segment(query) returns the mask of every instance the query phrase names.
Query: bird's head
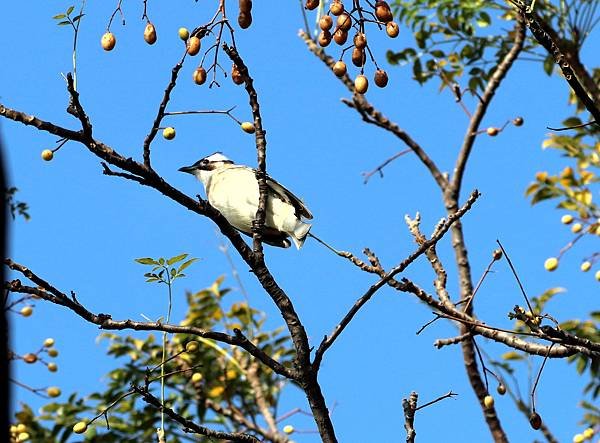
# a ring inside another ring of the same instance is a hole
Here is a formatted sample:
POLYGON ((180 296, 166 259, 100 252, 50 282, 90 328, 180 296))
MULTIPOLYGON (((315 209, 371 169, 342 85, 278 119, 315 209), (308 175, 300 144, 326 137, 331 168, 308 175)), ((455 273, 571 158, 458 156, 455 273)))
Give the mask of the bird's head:
POLYGON ((179 171, 188 173, 194 175, 201 181, 206 184, 206 180, 212 175, 212 172, 227 165, 232 165, 233 161, 229 159, 220 152, 217 152, 199 160, 192 165, 179 168, 179 171))

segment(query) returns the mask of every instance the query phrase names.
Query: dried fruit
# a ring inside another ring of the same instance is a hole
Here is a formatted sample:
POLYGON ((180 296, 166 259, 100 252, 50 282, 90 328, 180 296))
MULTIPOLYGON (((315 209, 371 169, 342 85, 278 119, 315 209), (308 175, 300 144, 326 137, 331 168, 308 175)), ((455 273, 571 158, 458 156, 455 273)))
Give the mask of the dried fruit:
POLYGON ((309 10, 313 10, 317 8, 319 5, 320 1, 318 0, 307 0, 305 6, 305 8, 309 10))
POLYGON ((254 125, 250 122, 242 122, 240 126, 243 131, 251 134, 255 132, 255 129, 254 125))
POLYGON ((241 12, 241 10, 238 16, 238 22, 239 26, 243 29, 247 29, 252 23, 252 16, 250 12, 241 12))
POLYGON ((198 54, 200 50, 201 46, 201 42, 200 38, 194 36, 190 38, 189 39, 187 43, 187 52, 189 55, 194 56, 198 54))
POLYGON ((47 354, 51 357, 57 357, 59 354, 58 350, 54 348, 51 348, 47 350, 47 354))
POLYGON ((360 49, 359 49, 355 47, 352 52, 352 57, 351 55, 352 62, 355 66, 360 67, 364 66, 366 59, 366 55, 364 50, 360 49))
POLYGON ((334 33, 333 35, 333 39, 338 45, 342 45, 346 43, 348 35, 349 34, 345 31, 341 29, 337 29, 334 33))
POLYGON ((179 28, 178 32, 179 38, 186 42, 189 37, 189 32, 187 28, 183 27, 181 27, 182 28, 179 28))
POLYGON ((333 0, 331 4, 330 5, 330 11, 332 15, 337 16, 338 16, 344 12, 344 8, 343 3, 339 0, 333 0))
POLYGON ((493 254, 493 259, 497 261, 501 259, 503 255, 502 250, 500 249, 496 249, 495 251, 494 249, 492 256, 493 254))
POLYGON ((207 78, 207 74, 206 70, 202 67, 200 65, 193 73, 193 80, 197 85, 201 85, 205 83, 207 78))
POLYGON ((393 20, 393 16, 390 8, 387 2, 383 1, 377 1, 375 4, 375 15, 379 21, 386 23, 393 20))
POLYGON ((333 69, 334 74, 338 77, 342 77, 346 74, 347 70, 346 64, 343 61, 339 60, 334 64, 332 69, 333 69))
POLYGON ((23 306, 25 307, 21 308, 20 313, 23 317, 27 317, 31 316, 33 312, 33 308, 30 306, 23 306))
POLYGON ((57 387, 50 387, 48 388, 47 388, 46 392, 49 397, 55 398, 60 396, 61 394, 61 390, 57 387))
POLYGON ((517 118, 513 119, 513 124, 516 126, 522 126, 524 122, 524 119, 521 117, 515 117, 517 118))
POLYGON ((107 32, 102 36, 101 40, 101 44, 102 48, 106 51, 110 51, 115 47, 116 43, 116 37, 111 32, 107 32))
POLYGON ((345 12, 344 12, 338 16, 337 21, 337 28, 342 30, 347 31, 351 28, 352 24, 352 22, 351 18, 349 14, 345 12))
POLYGON ((375 71, 374 79, 375 85, 382 88, 388 85, 388 76, 385 70, 379 69, 375 71))
POLYGON ((43 345, 45 347, 51 347, 55 344, 55 340, 52 338, 48 338, 44 340, 43 345))
POLYGON ((331 16, 327 15, 323 15, 320 19, 319 21, 319 25, 321 29, 325 31, 325 30, 329 31, 332 28, 333 24, 333 20, 331 16))
POLYGON ((366 37, 364 33, 357 33, 354 37, 353 42, 356 48, 359 49, 363 49, 367 46, 367 41, 366 37))
POLYGON ((148 22, 145 28, 144 33, 144 39, 148 44, 153 45, 157 40, 157 35, 156 30, 153 24, 149 22, 148 22))
POLYGON ((244 79, 237 65, 233 64, 231 74, 232 80, 236 85, 240 85, 244 83, 244 79))
POLYGON ((507 391, 506 386, 504 384, 500 383, 497 387, 497 391, 499 395, 505 395, 505 394, 507 391))
POLYGON ((54 155, 53 151, 49 149, 46 149, 42 151, 41 155, 42 159, 46 161, 50 161, 52 160, 54 155))
POLYGON ((332 36, 329 30, 324 30, 322 31, 321 31, 318 37, 318 42, 321 47, 325 47, 329 45, 332 39, 332 36))
POLYGON ((252 0, 239 0, 239 10, 243 12, 250 12, 252 8, 252 0))
POLYGON ((541 428, 542 422, 541 416, 537 413, 536 412, 532 412, 529 418, 529 420, 530 424, 533 429, 538 430, 541 428))
POLYGON ((486 130, 486 132, 488 135, 493 137, 494 136, 498 135, 499 131, 499 129, 495 127, 488 127, 486 130))
POLYGON ((396 38, 399 34, 399 26, 396 22, 392 21, 389 21, 386 25, 386 32, 388 36, 392 38, 396 38))
POLYGON ((368 87, 368 79, 363 75, 361 74, 356 77, 354 84, 355 86, 355 91, 358 93, 363 94, 367 91, 368 87))
POLYGON ((47 369, 51 372, 56 372, 58 369, 57 364, 53 362, 51 362, 47 364, 47 369))
POLYGON ((36 354, 32 353, 28 353, 23 356, 23 361, 24 359, 25 363, 32 364, 36 362, 37 362, 38 358, 36 354))
POLYGON ((176 132, 174 128, 172 127, 165 127, 163 131, 163 137, 167 140, 171 140, 175 138, 176 134, 176 132))

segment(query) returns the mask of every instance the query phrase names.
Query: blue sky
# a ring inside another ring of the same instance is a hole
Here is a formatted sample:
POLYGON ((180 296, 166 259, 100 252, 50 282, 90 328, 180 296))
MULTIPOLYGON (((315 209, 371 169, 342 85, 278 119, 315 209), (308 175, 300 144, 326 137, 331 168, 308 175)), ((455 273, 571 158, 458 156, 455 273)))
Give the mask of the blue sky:
MULTIPOLYGON (((377 253, 386 267, 393 267, 415 248, 404 224, 404 215, 421 211, 425 233, 444 215, 438 190, 420 163, 411 154, 401 158, 364 186, 361 175, 404 147, 391 135, 362 123, 357 113, 339 102, 349 93, 305 47, 296 32, 303 25, 297 4, 273 6, 255 1, 252 28, 235 32, 239 49, 254 78, 268 136, 268 172, 304 199, 315 216, 313 232, 339 249, 360 253, 365 246, 377 253)), ((144 268, 133 261, 138 256, 171 256, 185 252, 202 259, 177 284, 174 317, 179 322, 185 311, 183 292, 208 286, 220 275, 227 274, 226 285, 236 286, 214 225, 146 188, 118 178, 103 176, 99 161, 80 145, 66 144, 50 163, 42 161, 39 152, 54 145, 54 137, 7 121, 0 122, 12 184, 20 189, 18 197, 30 204, 32 221, 17 219, 11 228, 11 256, 66 291, 73 290, 90 310, 138 320, 162 316, 167 302, 159 288, 143 283, 144 268)), ((566 163, 558 154, 540 149, 548 126, 557 126, 568 113, 566 84, 557 76, 548 79, 534 63, 518 61, 504 83, 483 124, 496 127, 521 114, 526 122, 522 128, 510 126, 496 138, 481 135, 477 140, 463 186, 464 194, 477 187, 484 195, 463 221, 475 278, 482 274, 498 237, 507 248, 530 296, 559 285, 569 289, 551 304, 551 314, 561 319, 582 318, 597 305, 598 287, 592 275, 579 272, 580 259, 598 246, 588 241, 569 254, 554 274, 543 271, 543 259, 556 253, 572 237, 551 204, 531 207, 523 193, 537 170, 557 171, 566 163)), ((417 337, 414 333, 431 318, 430 310, 408 295, 384 289, 367 305, 326 355, 320 378, 329 405, 336 404, 332 417, 340 442, 395 441, 403 438, 401 399, 415 389, 423 402, 452 390, 460 396, 419 412, 415 423, 420 440, 442 439, 446 442, 487 441, 489 434, 465 375, 459 347, 435 350, 433 340, 455 335, 454 327, 439 321, 417 337)), ((118 46, 108 54, 98 44, 114 7, 113 2, 90 2, 81 27, 78 58, 79 92, 98 138, 124 155, 141 158, 142 141, 150 128, 172 68, 184 50, 176 29, 206 23, 214 12, 208 2, 187 2, 173 6, 149 2, 149 14, 158 31, 158 43, 149 47, 142 39, 141 3, 125 3, 126 26, 112 24, 118 46)), ((71 71, 71 32, 50 19, 70 4, 54 2, 2 2, 2 57, 8 67, 0 71, 0 93, 3 104, 76 129, 78 123, 65 112, 68 100, 62 74, 71 71)), ((277 279, 293 301, 315 346, 374 280, 310 239, 301 251, 267 248, 266 259, 277 279)), ((37 303, 32 318, 13 318, 13 346, 22 353, 36 349, 48 335, 57 340, 59 372, 52 375, 40 367, 15 366, 17 378, 35 385, 59 385, 64 393, 100 390, 104 375, 116 363, 104 356, 105 344, 95 342, 100 331, 59 307, 37 303)), ((420 87, 412 80, 410 67, 389 67, 390 83, 385 90, 370 89, 367 98, 420 142, 442 170, 451 170, 468 121, 449 93, 439 93, 433 84, 420 87)), ((153 145, 153 164, 167 181, 192 196, 201 192, 201 184, 176 169, 218 150, 240 163, 255 164, 254 139, 222 115, 168 117, 164 122, 178 129, 174 141, 157 138, 153 145)), ((580 432, 578 398, 586 381, 563 361, 552 361, 546 366, 538 392, 538 410, 561 442, 580 432)), ((236 105, 235 115, 241 120, 252 120, 244 90, 221 78, 222 88, 198 87, 191 80, 198 58, 186 61, 168 110, 223 109, 236 105)), ((497 326, 511 327, 505 314, 523 301, 504 261, 487 280, 476 301, 477 316, 497 326)), ((514 441, 529 441, 537 437, 506 397, 496 401, 502 423, 514 441)), ((270 302, 241 261, 233 257, 254 306, 267 312, 271 328, 283 324, 270 302)), ((385 66, 385 50, 410 45, 409 31, 403 28, 397 41, 368 36, 381 65, 385 66)), ((432 292, 433 272, 423 260, 411 266, 404 275, 432 292)), ((449 269, 449 288, 457 296, 449 240, 442 240, 438 251, 449 269)), ((307 406, 300 392, 290 387, 283 399, 282 411, 307 406)), ((286 422, 300 429, 315 429, 309 418, 296 416, 286 422)), ((487 352, 496 358, 507 349, 478 339, 487 352)), ((25 391, 16 389, 16 400, 40 404, 25 391)), ((297 434, 296 442, 317 442, 315 434, 297 434)), ((527 385, 527 367, 519 370, 523 386, 527 385)), ((594 62, 592 50, 583 52, 583 61, 594 62)), ((230 69, 224 53, 220 55, 224 68, 230 69)))

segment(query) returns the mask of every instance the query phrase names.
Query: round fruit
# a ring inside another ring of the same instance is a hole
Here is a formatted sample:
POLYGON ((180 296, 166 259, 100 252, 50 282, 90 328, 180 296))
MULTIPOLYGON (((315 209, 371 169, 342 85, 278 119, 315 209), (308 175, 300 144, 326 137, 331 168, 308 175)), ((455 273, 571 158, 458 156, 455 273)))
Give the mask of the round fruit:
POLYGON ((291 425, 287 425, 283 427, 283 432, 287 434, 292 434, 294 431, 295 430, 293 426, 291 425))
POLYGON ((600 270, 599 270, 597 271, 596 271, 595 275, 595 279, 598 281, 600 281, 600 270))
POLYGON ((250 12, 243 12, 241 10, 238 16, 238 22, 239 26, 243 29, 247 29, 252 23, 252 16, 250 12))
POLYGON ((189 31, 187 28, 183 27, 182 27, 178 29, 178 34, 181 40, 186 41, 189 37, 189 31))
POLYGON ((574 219, 574 217, 570 214, 566 214, 561 217, 561 221, 562 223, 567 225, 572 223, 574 219))
POLYGON ((20 310, 20 314, 24 317, 28 317, 31 316, 33 312, 33 308, 30 306, 25 306, 20 310))
POLYGON ((513 119, 513 124, 516 126, 522 126, 524 122, 524 119, 521 117, 515 117, 517 118, 513 119))
POLYGON ((382 88, 388 85, 388 76, 385 70, 379 69, 375 71, 374 79, 375 85, 382 88))
POLYGON ((51 348, 47 350, 47 352, 48 356, 53 357, 53 358, 58 356, 59 354, 59 353, 55 348, 51 348))
POLYGON ((49 149, 46 149, 42 151, 41 155, 42 159, 46 161, 50 161, 52 160, 54 155, 53 151, 49 149))
POLYGON ((57 364, 53 362, 49 362, 51 363, 48 363, 47 367, 50 372, 56 372, 58 369, 57 364))
POLYGON ((355 47, 352 52, 352 57, 351 55, 352 63, 357 67, 362 67, 364 64, 366 60, 366 55, 364 50, 360 49, 359 49, 355 47))
POLYGON ((554 257, 549 257, 544 263, 544 268, 548 271, 553 271, 557 269, 559 263, 558 259, 554 257))
POLYGON ((202 67, 199 67, 194 71, 193 76, 193 80, 197 85, 201 85, 205 83, 207 78, 207 74, 206 70, 202 67))
POLYGON ((497 391, 499 395, 505 395, 505 394, 507 391, 506 386, 504 384, 500 383, 497 387, 497 391))
POLYGON ((342 77, 346 74, 347 70, 346 64, 343 61, 339 60, 334 64, 332 69, 333 69, 334 74, 338 77, 342 77))
POLYGON ((592 263, 588 261, 584 261, 581 265, 580 267, 581 271, 586 272, 587 272, 591 269, 592 265, 592 263))
POLYGON ((244 83, 244 79, 238 67, 234 64, 232 67, 232 71, 231 74, 232 80, 236 85, 240 85, 244 83))
POLYGON ((194 340, 187 343, 185 348, 186 352, 191 353, 192 353, 196 352, 199 348, 199 343, 196 341, 194 340))
POLYGON ((574 435, 572 440, 573 442, 574 443, 583 443, 585 440, 585 438, 583 434, 577 434, 575 435, 574 435))
POLYGON ((116 37, 111 32, 107 32, 102 36, 101 40, 101 44, 102 48, 106 51, 110 51, 115 47, 116 43, 116 37))
POLYGON ((352 22, 351 18, 349 14, 345 12, 344 12, 338 16, 337 21, 337 28, 342 30, 347 31, 351 28, 352 24, 352 22))
POLYGON ((145 28, 144 33, 144 39, 148 44, 152 45, 157 41, 157 37, 156 30, 153 24, 149 22, 148 22, 145 28))
POLYGON ((486 130, 486 132, 488 135, 493 137, 494 136, 498 135, 499 131, 499 129, 494 127, 488 127, 486 130))
POLYGON ((375 4, 375 14, 378 20, 385 23, 392 21, 393 17, 389 5, 384 1, 377 1, 375 4))
POLYGON ((307 0, 305 6, 305 8, 309 10, 313 10, 317 8, 319 6, 320 0, 307 0))
POLYGON ((576 234, 580 232, 583 228, 583 225, 580 223, 576 223, 572 225, 571 230, 572 232, 576 234))
POLYGON ((27 431, 25 424, 21 423, 19 423, 16 427, 15 433, 22 433, 27 431))
POLYGON ((357 76, 354 82, 355 87, 355 91, 360 94, 364 94, 367 91, 368 87, 368 80, 363 74, 357 76))
POLYGON ((252 0, 240 0, 239 3, 239 7, 240 11, 246 12, 250 12, 252 8, 252 0))
POLYGON ((497 261, 501 259, 503 254, 501 249, 497 249, 493 251, 493 259, 497 261))
POLYGON ((325 47, 329 45, 332 39, 332 36, 329 30, 322 30, 319 35, 318 38, 318 42, 321 47, 325 47))
POLYGON ((193 383, 197 383, 201 381, 203 379, 203 375, 200 373, 197 372, 192 375, 191 379, 193 383))
POLYGON ((192 56, 194 56, 198 54, 200 50, 201 46, 201 40, 197 37, 196 36, 189 38, 189 39, 187 43, 187 53, 192 56))
POLYGON ((55 398, 60 396, 61 394, 61 390, 57 387, 50 387, 48 388, 47 388, 46 392, 49 397, 55 398))
POLYGON ((163 130, 163 136, 166 140, 170 140, 174 139, 176 135, 176 131, 175 130, 173 127, 168 127, 163 130))
POLYGON ((45 347, 51 347, 55 344, 55 340, 52 338, 48 338, 44 340, 43 345, 45 347))
POLYGON ((399 26, 396 22, 392 21, 389 21, 386 25, 386 32, 388 36, 392 38, 396 38, 399 34, 399 26))
POLYGON ((595 432, 593 428, 588 428, 584 430, 583 435, 586 439, 590 439, 594 436, 595 432))
POLYGON ((29 440, 30 436, 27 432, 22 432, 17 435, 17 442, 21 443, 26 441, 29 440))
POLYGON ((26 363, 31 364, 37 362, 38 358, 36 354, 32 353, 28 353, 23 356, 23 359, 26 363))
POLYGON ((325 30, 329 31, 332 28, 333 24, 333 19, 328 15, 324 15, 320 18, 319 23, 319 25, 321 29, 325 31, 325 30))
POLYGON ((333 0, 331 4, 330 5, 330 11, 332 15, 337 16, 338 16, 344 12, 344 8, 343 3, 339 0, 333 0))
POLYGON ((490 395, 486 395, 484 398, 484 406, 488 409, 492 408, 494 405, 494 398, 490 395))
POLYGON ((255 128, 253 124, 250 122, 242 122, 240 126, 243 131, 248 133, 251 134, 255 132, 255 128))
POLYGON ((367 41, 366 37, 364 33, 357 33, 354 38, 353 41, 354 44, 357 49, 363 49, 367 46, 367 41))
POLYGON ((86 432, 87 428, 88 427, 86 422, 82 421, 78 422, 72 428, 74 433, 79 434, 86 432))
POLYGON ((346 43, 348 35, 349 34, 345 31, 341 29, 337 29, 334 33, 333 35, 333 39, 338 45, 342 45, 346 43))

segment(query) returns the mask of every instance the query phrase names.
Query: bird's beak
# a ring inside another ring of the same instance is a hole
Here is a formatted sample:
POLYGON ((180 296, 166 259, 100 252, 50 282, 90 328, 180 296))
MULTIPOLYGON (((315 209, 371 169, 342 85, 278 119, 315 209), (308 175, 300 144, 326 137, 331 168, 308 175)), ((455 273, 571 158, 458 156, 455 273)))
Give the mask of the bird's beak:
POLYGON ((196 168, 192 166, 185 166, 180 168, 179 167, 178 171, 188 173, 193 175, 196 168))

